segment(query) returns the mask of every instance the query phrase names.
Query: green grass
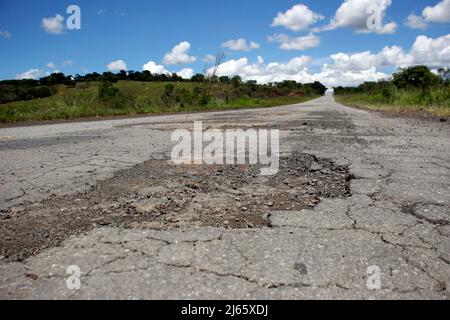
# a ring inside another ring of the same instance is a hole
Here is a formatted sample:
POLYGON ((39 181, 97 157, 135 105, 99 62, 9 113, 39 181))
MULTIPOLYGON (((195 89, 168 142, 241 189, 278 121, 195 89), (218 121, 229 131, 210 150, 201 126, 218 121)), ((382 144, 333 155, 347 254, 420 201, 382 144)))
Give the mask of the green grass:
MULTIPOLYGON (((0 122, 7 123, 31 121, 71 119, 90 117, 115 116, 150 114, 222 110, 245 108, 270 107, 280 105, 285 105, 303 102, 316 98, 316 96, 287 96, 263 99, 245 98, 234 99, 227 102, 223 97, 232 92, 233 87, 225 85, 215 85, 212 89, 213 99, 206 105, 191 104, 182 102, 169 105, 162 103, 160 97, 164 94, 167 83, 161 82, 149 82, 119 81, 115 86, 121 91, 121 100, 116 101, 112 104, 103 102, 98 99, 98 93, 99 83, 93 82, 88 84, 79 82, 76 87, 71 88, 58 85, 56 94, 48 98, 14 102, 0 105, 0 122)), ((187 82, 175 83, 175 91, 180 92, 184 89, 191 92, 202 84, 187 82)))
POLYGON ((399 113, 406 113, 427 112, 436 116, 446 117, 450 116, 450 87, 441 87, 443 88, 434 89, 425 94, 418 90, 414 91, 396 90, 388 98, 381 93, 368 94, 362 93, 335 95, 336 102, 355 107, 362 107, 375 110, 399 113))

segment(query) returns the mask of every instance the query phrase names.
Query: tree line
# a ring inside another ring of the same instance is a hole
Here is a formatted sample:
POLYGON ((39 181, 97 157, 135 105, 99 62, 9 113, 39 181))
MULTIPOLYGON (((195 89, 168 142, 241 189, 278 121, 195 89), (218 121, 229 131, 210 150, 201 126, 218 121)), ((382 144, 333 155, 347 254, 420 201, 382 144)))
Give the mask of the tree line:
POLYGON ((343 87, 341 86, 333 88, 336 95, 349 94, 356 94, 360 93, 371 94, 381 93, 386 98, 390 98, 397 90, 414 91, 418 90, 424 95, 436 88, 450 87, 450 70, 447 68, 441 68, 437 70, 437 74, 433 73, 427 66, 419 65, 420 66, 415 66, 404 68, 393 74, 392 79, 388 80, 381 80, 377 82, 366 82, 356 87, 343 87))
POLYGON ((90 82, 96 82, 109 83, 102 88, 110 88, 112 84, 121 81, 162 82, 190 82, 202 84, 207 92, 202 92, 203 99, 208 99, 211 84, 220 84, 232 86, 243 94, 248 94, 263 93, 274 96, 286 94, 287 91, 297 91, 307 95, 324 95, 327 89, 322 83, 318 82, 303 84, 292 81, 285 81, 277 83, 271 83, 263 85, 259 85, 256 81, 245 81, 239 76, 230 77, 226 76, 206 75, 198 73, 191 77, 191 79, 184 79, 175 73, 169 74, 158 74, 147 71, 121 71, 117 73, 109 72, 99 73, 95 72, 84 75, 77 74, 73 76, 60 73, 54 73, 48 76, 35 80, 28 79, 22 80, 10 80, 0 81, 0 103, 5 103, 24 100, 29 100, 48 97, 57 93, 56 86, 61 85, 75 87, 77 83, 90 82))

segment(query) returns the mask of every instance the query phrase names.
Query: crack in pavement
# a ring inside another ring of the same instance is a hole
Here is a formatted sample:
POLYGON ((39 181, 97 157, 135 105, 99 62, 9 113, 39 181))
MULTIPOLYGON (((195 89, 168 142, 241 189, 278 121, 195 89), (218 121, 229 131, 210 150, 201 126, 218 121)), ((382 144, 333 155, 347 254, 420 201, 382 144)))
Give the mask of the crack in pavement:
MULTIPOLYGON (((216 288, 220 294, 229 293, 229 297, 267 297, 267 291, 271 291, 270 297, 309 297, 317 290, 315 297, 347 298, 449 298, 450 273, 448 251, 449 223, 444 214, 450 202, 448 195, 449 185, 441 179, 439 185, 427 182, 444 176, 450 145, 445 138, 450 132, 445 125, 425 122, 411 123, 401 118, 380 117, 377 113, 355 111, 336 104, 328 96, 301 106, 280 108, 287 111, 285 115, 270 116, 272 110, 260 114, 249 112, 253 117, 252 126, 284 128, 288 135, 283 141, 294 153, 300 151, 321 159, 327 158, 336 163, 350 165, 350 193, 327 203, 320 197, 313 207, 295 211, 285 208, 297 221, 275 224, 276 213, 268 212, 266 228, 236 230, 219 228, 205 229, 190 225, 185 228, 162 229, 139 222, 128 228, 98 228, 62 243, 60 248, 55 248, 24 261, 27 273, 46 274, 45 266, 70 259, 83 248, 86 252, 79 262, 87 267, 84 291, 76 294, 70 293, 69 298, 106 296, 129 297, 126 288, 130 287, 144 298, 150 292, 159 297, 182 296, 183 289, 202 294, 216 288), (388 272, 381 290, 374 292, 365 289, 366 263, 375 263, 388 272), (108 281, 121 274, 126 279, 142 276, 141 272, 155 277, 133 283, 121 283, 124 288, 112 292, 108 281), (294 268, 297 263, 303 265, 307 273, 298 279, 300 272, 294 268), (432 205, 434 211, 427 213, 421 211, 432 205), (91 259, 99 254, 103 255, 101 259, 91 259)), ((141 146, 132 153, 133 160, 126 159, 127 151, 133 149, 132 145, 120 145, 145 132, 133 125, 105 131, 117 145, 94 151, 87 143, 90 157, 79 160, 79 153, 53 146, 56 155, 74 157, 69 166, 52 165, 52 160, 38 160, 46 167, 44 172, 36 172, 29 185, 49 185, 40 183, 52 167, 64 172, 68 180, 93 183, 85 179, 82 169, 79 178, 67 175, 80 166, 89 166, 99 171, 124 168, 152 156, 141 146)), ((42 277, 32 283, 29 296, 39 296, 39 292, 51 295, 53 278, 63 279, 62 273, 49 278, 42 277)), ((240 127, 249 127, 244 115, 238 112, 222 124, 224 128, 234 122, 240 127)), ((14 269, 9 263, 1 263, 0 276, 7 279, 14 269)), ((15 286, 1 285, 0 297, 8 287, 8 296, 15 297, 15 286)), ((102 214, 116 213, 120 208, 107 208, 102 214)), ((219 185, 231 197, 242 197, 219 185)), ((173 123, 180 126, 190 123, 185 119, 173 123)), ((160 156, 167 153, 158 149, 160 156)), ((58 210, 65 208, 54 204, 58 210)), ((194 206, 193 215, 199 211, 194 206)), ((271 191, 277 196, 278 189, 271 191)), ((17 285, 21 278, 15 277, 17 285)))

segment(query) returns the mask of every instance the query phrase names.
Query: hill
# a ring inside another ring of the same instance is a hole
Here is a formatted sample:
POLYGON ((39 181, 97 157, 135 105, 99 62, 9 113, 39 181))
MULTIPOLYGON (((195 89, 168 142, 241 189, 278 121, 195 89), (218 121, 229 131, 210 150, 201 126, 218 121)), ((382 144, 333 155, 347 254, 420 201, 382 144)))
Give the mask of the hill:
POLYGON ((194 81, 149 81, 106 79, 99 81, 76 81, 67 78, 61 78, 62 84, 56 84, 44 79, 34 82, 29 80, 21 81, 8 81, 0 82, 0 102, 9 99, 24 99, 22 100, 0 104, 0 122, 4 123, 41 120, 70 119, 88 117, 169 113, 246 108, 265 107, 298 103, 323 95, 326 88, 319 83, 303 85, 292 81, 265 85, 259 85, 252 81, 244 82, 238 78, 217 80, 209 84, 202 80, 194 81), (42 95, 33 96, 36 92, 42 95))

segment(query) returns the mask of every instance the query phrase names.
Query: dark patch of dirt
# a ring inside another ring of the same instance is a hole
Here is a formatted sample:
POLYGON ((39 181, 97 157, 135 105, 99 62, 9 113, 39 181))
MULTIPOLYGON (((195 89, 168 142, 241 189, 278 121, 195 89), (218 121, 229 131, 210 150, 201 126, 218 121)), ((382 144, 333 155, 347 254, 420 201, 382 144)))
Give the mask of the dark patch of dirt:
POLYGON ((247 228, 270 227, 268 219, 272 211, 283 210, 300 210, 316 206, 319 202, 319 197, 344 197, 349 195, 351 177, 347 167, 339 166, 328 160, 318 159, 311 155, 300 153, 296 153, 280 160, 280 170, 277 175, 266 177, 260 176, 260 166, 238 165, 234 166, 224 165, 207 166, 203 165, 187 165, 179 166, 170 164, 166 161, 152 160, 120 172, 112 178, 99 183, 89 191, 71 196, 50 198, 39 203, 25 205, 0 213, 0 254, 6 261, 20 261, 38 253, 44 249, 56 246, 68 236, 81 234, 99 226, 115 226, 129 228, 143 228, 166 229, 193 226, 208 226, 230 228, 247 228))

